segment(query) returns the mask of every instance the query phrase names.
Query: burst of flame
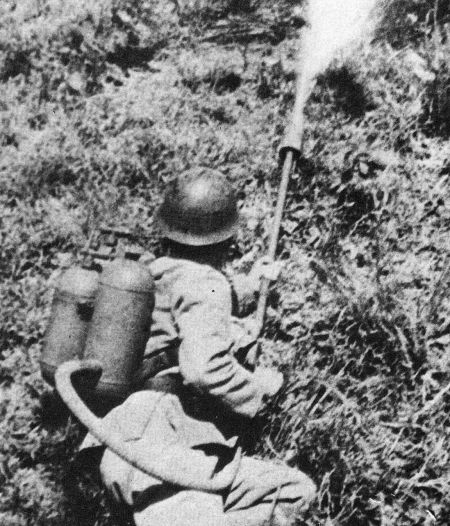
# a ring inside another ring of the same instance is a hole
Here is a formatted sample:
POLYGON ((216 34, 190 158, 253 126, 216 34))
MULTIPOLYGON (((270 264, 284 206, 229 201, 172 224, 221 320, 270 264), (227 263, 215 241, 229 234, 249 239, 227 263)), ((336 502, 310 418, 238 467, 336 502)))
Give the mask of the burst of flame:
POLYGON ((303 98, 307 97, 313 85, 314 79, 328 67, 338 51, 345 49, 348 45, 360 38, 368 26, 368 21, 375 6, 379 0, 309 0, 307 10, 307 19, 308 27, 304 32, 301 50, 299 78, 301 78, 299 89, 303 98))

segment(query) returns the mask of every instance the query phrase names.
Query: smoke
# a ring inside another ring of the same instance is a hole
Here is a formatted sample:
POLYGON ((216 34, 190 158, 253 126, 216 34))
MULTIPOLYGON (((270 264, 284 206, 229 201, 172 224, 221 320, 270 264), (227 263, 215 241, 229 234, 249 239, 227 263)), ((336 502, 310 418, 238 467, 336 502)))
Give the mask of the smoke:
POLYGON ((300 56, 298 96, 305 100, 313 87, 315 78, 328 67, 338 51, 344 50, 363 37, 364 33, 370 32, 369 20, 375 6, 380 0, 309 0, 307 8, 307 21, 308 27, 304 29, 300 56))

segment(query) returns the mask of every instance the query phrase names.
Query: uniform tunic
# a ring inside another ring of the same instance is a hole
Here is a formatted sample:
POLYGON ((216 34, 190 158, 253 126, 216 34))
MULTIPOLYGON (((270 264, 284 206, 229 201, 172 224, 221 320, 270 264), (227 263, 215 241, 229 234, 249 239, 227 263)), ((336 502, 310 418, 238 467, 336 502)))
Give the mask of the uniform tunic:
MULTIPOLYGON (((237 458, 236 444, 243 425, 261 409, 264 390, 257 372, 252 373, 239 364, 233 354, 238 343, 249 339, 245 332, 236 337, 236 327, 232 315, 232 293, 230 285, 224 275, 211 267, 182 259, 164 257, 151 262, 150 269, 155 281, 155 305, 150 338, 146 350, 140 379, 147 380, 158 369, 162 370, 148 384, 157 388, 137 392, 106 416, 107 423, 120 431, 126 441, 141 445, 158 443, 175 444, 185 448, 187 469, 193 480, 211 480, 218 476, 232 463, 240 462, 238 474, 224 493, 212 494, 171 486, 147 475, 121 460, 109 450, 105 451, 100 468, 103 480, 113 500, 132 513, 137 526, 165 525, 180 526, 263 525, 271 516, 275 524, 290 524, 286 511, 291 515, 304 508, 314 495, 314 484, 307 476, 296 470, 249 458, 237 458), (170 389, 158 389, 158 382, 170 377, 170 389)), ((88 437, 84 447, 94 444, 88 437)))

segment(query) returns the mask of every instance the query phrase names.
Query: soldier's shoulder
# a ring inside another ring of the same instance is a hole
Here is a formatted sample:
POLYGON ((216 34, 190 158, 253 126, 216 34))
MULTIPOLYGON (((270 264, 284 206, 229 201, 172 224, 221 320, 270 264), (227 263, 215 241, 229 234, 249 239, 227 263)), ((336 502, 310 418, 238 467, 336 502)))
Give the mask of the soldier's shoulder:
POLYGON ((179 260, 178 266, 174 269, 173 278, 174 282, 177 282, 182 288, 189 287, 193 292, 195 289, 202 290, 206 287, 212 286, 216 289, 228 293, 230 287, 227 278, 220 271, 209 265, 203 264, 188 260, 179 260))
POLYGON ((178 276, 182 279, 196 280, 198 284, 208 281, 213 281, 221 284, 224 286, 228 286, 228 282, 225 276, 220 271, 209 265, 199 263, 187 260, 185 260, 178 270, 178 276))
POLYGON ((155 281, 159 282, 173 292, 179 289, 184 291, 188 288, 193 294, 197 290, 205 289, 203 287, 213 284, 215 289, 223 291, 225 293, 229 293, 230 286, 226 276, 212 266, 185 259, 166 257, 162 257, 153 261, 149 267, 155 281))

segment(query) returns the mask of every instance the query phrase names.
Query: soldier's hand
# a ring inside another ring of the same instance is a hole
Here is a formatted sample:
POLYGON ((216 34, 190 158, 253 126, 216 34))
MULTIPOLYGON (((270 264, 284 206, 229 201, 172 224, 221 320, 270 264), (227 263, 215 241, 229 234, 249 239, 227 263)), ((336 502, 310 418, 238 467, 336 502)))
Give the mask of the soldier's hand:
POLYGON ((263 367, 261 367, 256 369, 254 373, 261 387, 264 394, 269 397, 273 397, 278 393, 282 386, 284 381, 283 375, 278 371, 263 367))
POLYGON ((280 274, 283 264, 282 262, 274 261, 270 258, 266 256, 256 261, 251 271, 249 276, 258 283, 258 289, 259 287, 259 283, 262 278, 264 278, 270 281, 276 281, 280 274))

